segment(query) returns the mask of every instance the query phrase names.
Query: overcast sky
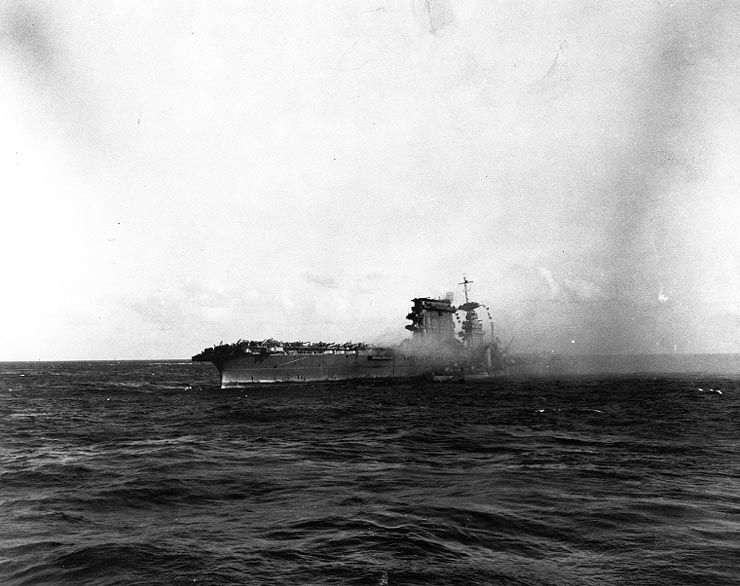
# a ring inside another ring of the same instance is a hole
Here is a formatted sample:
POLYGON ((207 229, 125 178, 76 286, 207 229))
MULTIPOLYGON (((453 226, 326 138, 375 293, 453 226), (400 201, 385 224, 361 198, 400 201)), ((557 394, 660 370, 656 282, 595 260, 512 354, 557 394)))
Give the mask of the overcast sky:
POLYGON ((403 338, 410 298, 457 292, 464 273, 474 281, 473 296, 491 307, 499 333, 513 349, 563 352, 740 351, 740 6, 734 2, 406 0, 402 1, 36 2, 5 2, 0 9, 0 153, 2 201, 0 220, 0 360, 182 358, 222 340, 277 338, 307 340, 393 342, 403 338))

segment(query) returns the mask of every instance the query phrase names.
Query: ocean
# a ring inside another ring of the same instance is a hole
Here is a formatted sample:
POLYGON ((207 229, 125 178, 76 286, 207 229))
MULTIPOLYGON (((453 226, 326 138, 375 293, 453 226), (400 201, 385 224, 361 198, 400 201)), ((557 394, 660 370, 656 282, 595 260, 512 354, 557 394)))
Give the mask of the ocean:
POLYGON ((0 363, 0 583, 7 585, 230 585, 234 584, 463 585, 736 585, 740 583, 740 377, 735 375, 527 376, 474 383, 358 382, 221 390, 212 364, 169 361, 0 363))

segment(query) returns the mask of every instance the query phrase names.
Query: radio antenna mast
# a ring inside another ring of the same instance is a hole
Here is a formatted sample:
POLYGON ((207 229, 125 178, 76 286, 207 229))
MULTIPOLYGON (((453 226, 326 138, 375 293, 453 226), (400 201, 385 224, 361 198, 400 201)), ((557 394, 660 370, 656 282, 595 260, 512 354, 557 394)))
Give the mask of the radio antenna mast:
POLYGON ((469 298, 468 285, 473 283, 473 281, 468 280, 465 274, 463 282, 457 284, 459 284, 464 286, 465 302, 467 305, 469 302, 469 298))

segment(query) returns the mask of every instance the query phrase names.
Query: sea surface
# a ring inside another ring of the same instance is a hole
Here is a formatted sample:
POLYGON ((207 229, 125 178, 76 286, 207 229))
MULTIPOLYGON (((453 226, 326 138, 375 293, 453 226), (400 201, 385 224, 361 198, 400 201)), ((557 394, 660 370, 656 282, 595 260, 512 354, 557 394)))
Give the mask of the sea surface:
POLYGON ((0 583, 6 585, 225 585, 230 584, 483 585, 740 585, 740 377, 734 375, 550 376, 507 378, 475 383, 394 382, 321 384, 222 391, 212 365, 184 362, 66 362, 0 363, 0 583))

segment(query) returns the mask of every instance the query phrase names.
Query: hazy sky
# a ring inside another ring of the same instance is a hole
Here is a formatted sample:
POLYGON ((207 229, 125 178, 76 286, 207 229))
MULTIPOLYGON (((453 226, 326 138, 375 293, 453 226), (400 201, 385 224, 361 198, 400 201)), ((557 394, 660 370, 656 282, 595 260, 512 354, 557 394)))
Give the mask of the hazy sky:
POLYGON ((516 350, 587 352, 740 351, 740 6, 736 2, 407 0, 403 1, 35 2, 4 2, 0 8, 0 181, 2 186, 0 312, 0 359, 185 358, 221 340, 276 338, 335 341, 399 341, 412 297, 445 295, 466 274, 474 281, 473 296, 490 306, 502 337, 516 350))

